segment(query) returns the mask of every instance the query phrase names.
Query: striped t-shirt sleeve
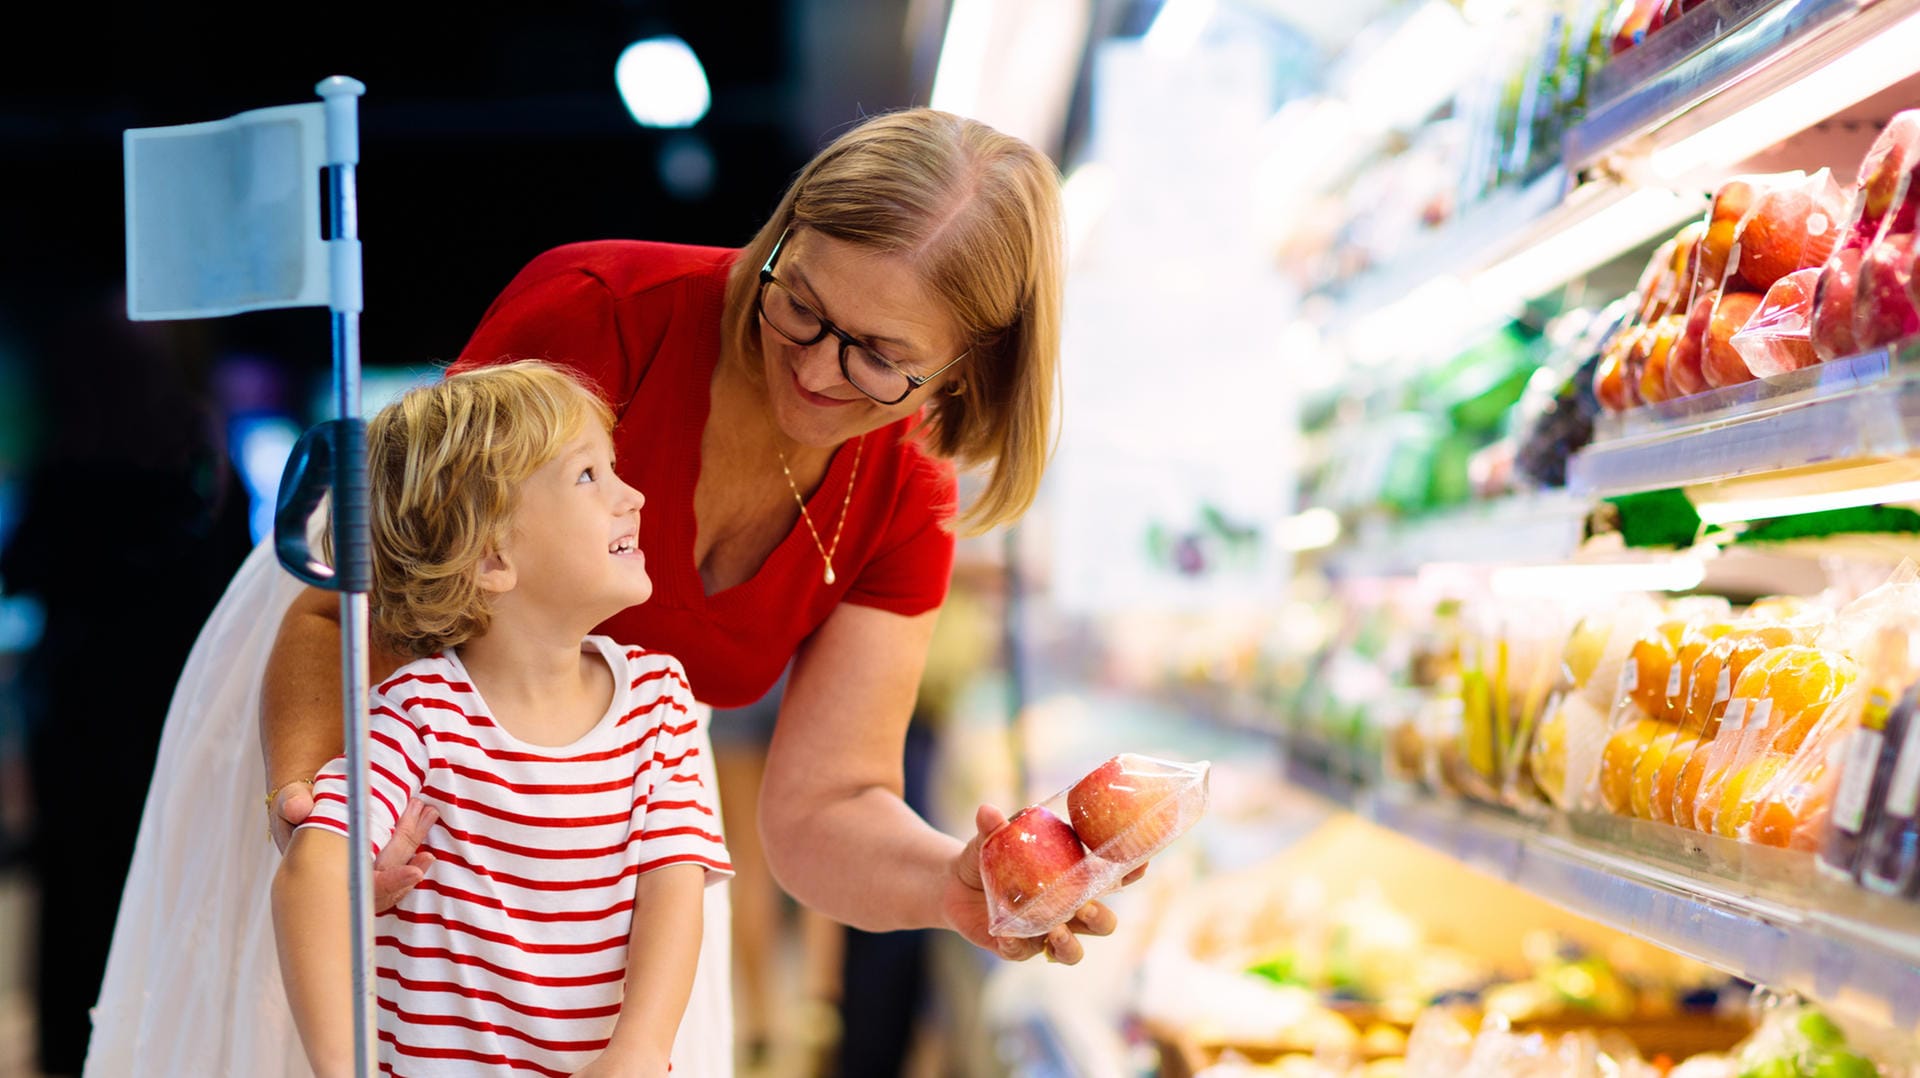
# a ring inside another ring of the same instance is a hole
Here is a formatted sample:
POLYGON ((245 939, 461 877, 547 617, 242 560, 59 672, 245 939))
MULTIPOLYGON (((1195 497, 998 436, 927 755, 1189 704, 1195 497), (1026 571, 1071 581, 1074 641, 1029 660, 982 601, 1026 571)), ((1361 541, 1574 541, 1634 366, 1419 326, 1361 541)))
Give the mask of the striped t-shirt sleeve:
MULTIPOLYGON (((369 823, 373 854, 377 854, 392 835, 408 802, 419 793, 424 784, 428 755, 421 733, 406 716, 397 702, 377 691, 370 696, 369 823)), ((347 835, 346 766, 344 755, 330 762, 316 777, 314 785, 314 810, 303 826, 314 826, 347 835)))
POLYGON ((680 705, 655 708, 651 760, 647 762, 648 798, 638 859, 641 873, 674 864, 698 864, 707 870, 706 882, 710 885, 732 875, 732 867, 724 844, 715 795, 709 783, 712 770, 700 724, 703 709, 692 707, 692 696, 683 689, 684 677, 676 660, 657 657, 672 665, 672 674, 662 680, 680 705))

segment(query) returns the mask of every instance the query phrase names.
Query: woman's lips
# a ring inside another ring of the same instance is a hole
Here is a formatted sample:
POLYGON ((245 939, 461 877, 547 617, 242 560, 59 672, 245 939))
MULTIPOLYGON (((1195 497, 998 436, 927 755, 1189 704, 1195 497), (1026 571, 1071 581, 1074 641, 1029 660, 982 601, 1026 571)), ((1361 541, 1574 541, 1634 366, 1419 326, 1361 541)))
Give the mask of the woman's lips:
POLYGON ((857 399, 844 399, 827 396, 810 391, 801 384, 797 374, 790 369, 790 376, 796 391, 804 401, 816 407, 839 407, 857 403, 857 399))

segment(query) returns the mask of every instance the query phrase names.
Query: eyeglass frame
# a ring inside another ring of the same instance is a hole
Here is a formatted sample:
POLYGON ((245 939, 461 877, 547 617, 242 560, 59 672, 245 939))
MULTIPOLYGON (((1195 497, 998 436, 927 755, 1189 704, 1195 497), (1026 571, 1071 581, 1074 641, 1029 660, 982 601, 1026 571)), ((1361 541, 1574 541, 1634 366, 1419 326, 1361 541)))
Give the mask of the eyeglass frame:
POLYGON ((902 368, 872 345, 853 336, 834 324, 783 281, 774 276, 773 267, 794 227, 790 226, 782 232, 759 272, 759 283, 755 303, 756 315, 785 339, 801 348, 811 347, 831 335, 839 341, 838 357, 843 379, 871 400, 884 406, 898 404, 971 354, 971 347, 926 376, 916 375, 902 368), (850 374, 847 356, 850 347, 860 347, 908 382, 909 388, 894 400, 883 400, 860 385, 850 374), (777 284, 811 313, 820 325, 820 331, 805 341, 794 338, 772 321, 765 312, 764 299, 768 284, 777 284))

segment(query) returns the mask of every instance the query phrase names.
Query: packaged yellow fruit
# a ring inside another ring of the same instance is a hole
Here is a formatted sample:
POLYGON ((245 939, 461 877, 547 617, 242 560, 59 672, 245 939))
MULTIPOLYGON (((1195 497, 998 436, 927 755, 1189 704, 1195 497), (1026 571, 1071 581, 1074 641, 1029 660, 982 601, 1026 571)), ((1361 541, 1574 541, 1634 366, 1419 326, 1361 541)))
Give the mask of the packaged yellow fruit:
POLYGON ((1521 795, 1532 794, 1563 810, 1579 807, 1597 773, 1621 679, 1632 643, 1662 616, 1658 604, 1641 593, 1608 598, 1582 615, 1570 630, 1563 649, 1555 693, 1530 737, 1523 737, 1525 766, 1517 784, 1521 795))

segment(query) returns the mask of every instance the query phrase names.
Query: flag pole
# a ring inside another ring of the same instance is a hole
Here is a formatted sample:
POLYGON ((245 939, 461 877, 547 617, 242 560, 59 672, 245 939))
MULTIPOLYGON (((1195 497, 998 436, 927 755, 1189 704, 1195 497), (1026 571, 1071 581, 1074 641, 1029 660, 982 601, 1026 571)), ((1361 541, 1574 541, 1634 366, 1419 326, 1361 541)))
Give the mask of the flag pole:
POLYGON ((326 118, 326 231, 333 346, 334 392, 340 439, 332 456, 333 550, 340 595, 343 725, 348 786, 349 870, 354 1051, 355 1074, 371 1078, 377 1070, 377 1028, 373 968, 373 903, 371 841, 368 824, 368 593, 372 587, 364 420, 361 416, 359 312, 363 309, 361 244, 357 232, 356 168, 358 159, 357 103, 365 88, 358 80, 336 75, 320 82, 315 89, 324 102, 326 118))

